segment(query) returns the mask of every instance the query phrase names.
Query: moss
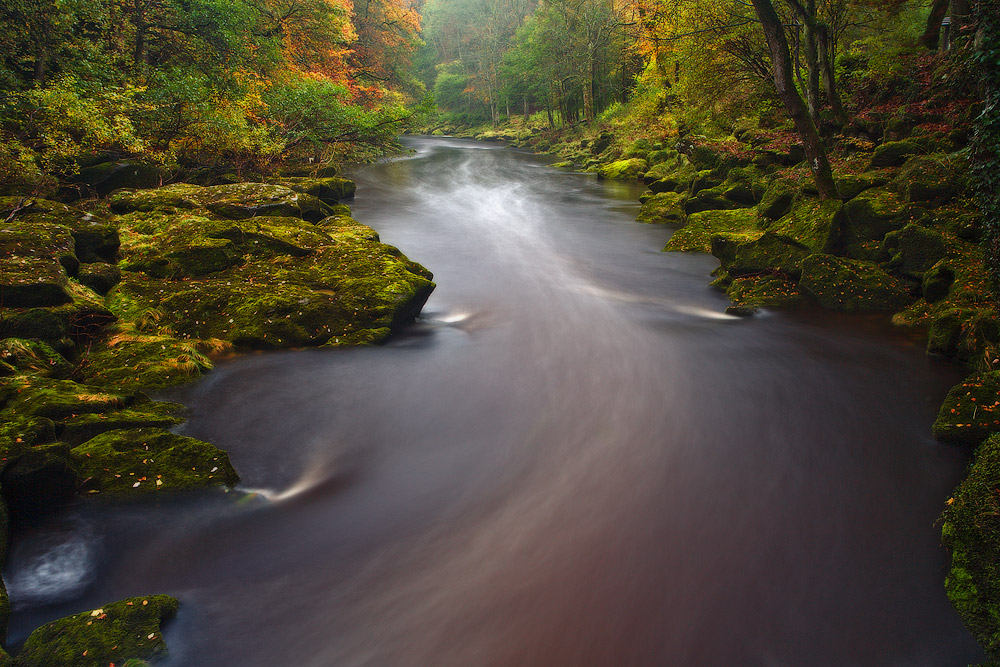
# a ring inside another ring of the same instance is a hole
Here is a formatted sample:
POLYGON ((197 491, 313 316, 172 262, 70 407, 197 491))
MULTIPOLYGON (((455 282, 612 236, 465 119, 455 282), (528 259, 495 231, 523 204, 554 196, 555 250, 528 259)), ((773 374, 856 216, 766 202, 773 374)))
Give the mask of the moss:
POLYGON ((885 237, 882 246, 882 252, 890 257, 888 267, 892 270, 911 277, 922 278, 923 274, 942 259, 947 251, 944 239, 940 233, 915 224, 910 223, 900 230, 888 233, 885 237))
POLYGON ((122 391, 155 391, 191 381, 212 368, 212 363, 199 348, 198 341, 181 340, 171 336, 150 335, 134 332, 119 332, 94 344, 80 370, 80 378, 85 382, 122 391))
POLYGON ((62 443, 53 443, 24 449, 18 453, 10 452, 0 475, 4 499, 14 516, 22 519, 41 516, 61 506, 69 501, 78 487, 78 471, 71 458, 69 446, 62 443))
POLYGON ((131 659, 145 660, 166 657, 167 647, 163 639, 162 624, 176 615, 179 601, 163 594, 155 596, 130 598, 48 623, 31 633, 21 651, 14 659, 14 667, 36 667, 40 665, 58 665, 62 667, 91 667, 113 664, 120 665, 131 659))
POLYGON ((874 169, 898 166, 904 163, 910 156, 924 152, 922 148, 916 143, 909 141, 896 141, 894 142, 887 142, 877 147, 872 156, 869 168, 874 169))
POLYGON ((335 177, 287 177, 280 180, 273 181, 274 184, 283 186, 300 193, 311 195, 328 204, 334 204, 343 199, 352 198, 356 191, 356 183, 347 179, 335 177))
POLYGON ((116 265, 100 262, 96 262, 82 265, 78 275, 78 281, 82 284, 101 295, 105 295, 116 285, 121 281, 121 274, 120 270, 116 265))
POLYGON ((956 278, 956 272, 953 266, 949 263, 941 260, 924 273, 922 284, 922 292, 924 297, 928 303, 934 303, 947 298, 956 278))
POLYGON ((169 213, 179 210, 206 210, 222 218, 235 219, 244 219, 261 216, 296 217, 312 222, 316 222, 332 213, 329 206, 312 195, 298 193, 284 186, 256 183, 243 183, 206 187, 180 183, 153 190, 125 190, 114 193, 108 198, 113 210, 122 213, 159 211, 169 213))
POLYGON ((62 339, 68 336, 71 329, 71 319, 65 309, 59 310, 38 307, 40 308, 8 309, 0 309, 0 335, 8 337, 37 339, 48 341, 54 341, 62 339))
POLYGON ((940 409, 933 427, 934 435, 942 441, 970 446, 975 446, 994 433, 1000 432, 1000 371, 990 371, 972 375, 951 389, 940 409))
POLYGON ((766 232, 755 239, 738 243, 731 253, 724 251, 716 255, 717 245, 713 238, 713 253, 722 261, 725 268, 732 276, 738 277, 763 273, 778 272, 790 276, 798 276, 800 272, 800 264, 810 253, 808 248, 793 238, 771 232, 766 232))
POLYGON ((637 180, 641 178, 647 169, 647 164, 645 160, 640 158, 630 158, 609 163, 601 166, 598 171, 598 177, 602 179, 611 180, 637 180))
POLYGON ((755 227, 755 216, 751 209, 736 209, 725 211, 706 211, 693 214, 689 217, 685 226, 673 233, 664 250, 671 251, 698 252, 712 252, 712 236, 723 236, 736 242, 745 242, 759 237, 761 233, 755 227))
POLYGON ((109 392, 97 387, 84 385, 68 380, 57 380, 26 376, 19 376, 0 380, 0 384, 15 390, 16 394, 5 406, 3 414, 27 417, 43 417, 57 422, 76 415, 106 412, 126 407, 135 399, 127 394, 109 392))
POLYGON ((1000 436, 993 436, 980 446, 966 478, 955 491, 942 515, 942 543, 952 551, 951 565, 945 583, 946 593, 967 627, 984 648, 989 659, 994 662, 1000 659, 1000 507, 996 490, 1000 484, 1000 436))
POLYGON ((740 207, 740 205, 725 196, 725 190, 724 186, 717 186, 715 187, 701 190, 687 199, 683 205, 684 212, 688 214, 711 210, 726 210, 740 207))
POLYGON ((240 478, 230 463, 227 453, 206 442, 178 435, 160 428, 139 428, 104 432, 72 449, 73 458, 79 468, 81 477, 85 479, 84 492, 115 496, 140 495, 164 491, 219 486, 232 487, 240 478))
POLYGON ((788 307, 798 304, 802 298, 801 294, 796 282, 780 275, 760 275, 733 279, 727 290, 727 294, 732 302, 732 313, 737 314, 745 314, 762 307, 788 307))
POLYGON ((826 309, 845 311, 888 311, 897 310, 907 305, 912 300, 905 286, 899 281, 872 264, 864 262, 815 253, 806 258, 801 265, 800 288, 826 309))
POLYGON ((868 189, 886 184, 887 180, 885 177, 875 174, 863 174, 859 175, 844 175, 836 178, 836 184, 842 200, 847 201, 852 199, 868 189))
POLYGON ((661 192, 651 196, 643 202, 637 221, 644 223, 676 223, 681 221, 684 215, 683 204, 686 196, 675 192, 661 192))
POLYGON ((763 220, 776 220, 787 214, 790 210, 793 202, 800 194, 800 188, 797 182, 790 179, 776 178, 767 187, 758 206, 758 213, 763 220))
POLYGON ((60 439, 73 446, 79 445, 103 433, 116 430, 129 430, 141 428, 154 428, 167 429, 181 424, 186 420, 178 415, 184 408, 178 404, 161 402, 150 402, 128 409, 107 413, 81 415, 65 420, 60 439))
POLYGON ((844 205, 844 223, 840 245, 847 255, 854 259, 877 260, 881 244, 886 234, 901 228, 923 213, 919 210, 915 210, 893 192, 884 188, 874 188, 865 191, 844 205))
POLYGON ((914 157, 908 160, 892 183, 894 189, 908 201, 940 205, 946 203, 958 193, 962 178, 963 171, 952 157, 944 154, 931 155, 914 157))
POLYGON ((832 200, 822 200, 814 198, 800 198, 795 200, 786 214, 772 223, 767 223, 768 217, 761 219, 767 230, 795 239, 815 253, 831 253, 839 241, 844 219, 842 202, 832 200))
POLYGON ((21 339, 9 338, 0 341, 0 358, 19 372, 34 373, 40 376, 61 379, 67 378, 73 370, 72 365, 49 345, 43 342, 21 339))

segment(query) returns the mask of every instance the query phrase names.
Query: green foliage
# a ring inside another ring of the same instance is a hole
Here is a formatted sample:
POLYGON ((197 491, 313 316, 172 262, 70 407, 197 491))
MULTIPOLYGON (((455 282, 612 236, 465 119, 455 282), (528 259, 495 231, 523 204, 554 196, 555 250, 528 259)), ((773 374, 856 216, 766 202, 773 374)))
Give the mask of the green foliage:
POLYGON ((983 109, 976 122, 976 130, 971 148, 972 172, 980 206, 983 212, 982 237, 987 268, 996 295, 1000 298, 1000 18, 997 17, 995 3, 984 2, 979 17, 983 44, 976 55, 986 90, 983 109), (990 5, 994 5, 991 11, 986 10, 990 5))

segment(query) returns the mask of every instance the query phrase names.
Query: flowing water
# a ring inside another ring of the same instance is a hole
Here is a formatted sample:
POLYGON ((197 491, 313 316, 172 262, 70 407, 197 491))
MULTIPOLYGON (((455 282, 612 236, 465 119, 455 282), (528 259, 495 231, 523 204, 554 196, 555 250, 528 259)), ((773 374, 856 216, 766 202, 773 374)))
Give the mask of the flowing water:
POLYGON ((212 494, 121 506, 87 503, 19 540, 6 573, 17 608, 10 636, 15 643, 43 621, 132 595, 166 592, 182 599, 181 613, 167 631, 174 666, 329 666, 964 665, 982 656, 942 593, 946 559, 934 521, 966 464, 961 452, 935 444, 929 434, 933 414, 957 371, 923 356, 920 342, 890 327, 884 317, 842 317, 805 310, 740 319, 725 316, 726 298, 706 286, 715 261, 709 256, 660 253, 670 230, 635 223, 637 189, 553 170, 540 158, 493 146, 448 139, 410 138, 414 156, 360 169, 354 215, 434 272, 438 285, 419 322, 381 348, 270 353, 239 357, 173 396, 194 411, 183 432, 223 446, 258 499, 240 503, 212 494))

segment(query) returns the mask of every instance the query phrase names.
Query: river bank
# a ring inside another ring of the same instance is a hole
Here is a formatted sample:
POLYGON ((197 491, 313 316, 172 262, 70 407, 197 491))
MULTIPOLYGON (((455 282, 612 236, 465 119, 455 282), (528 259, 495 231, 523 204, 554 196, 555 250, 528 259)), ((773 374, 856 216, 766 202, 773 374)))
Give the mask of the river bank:
MULTIPOLYGON (((177 435, 170 430, 185 421, 183 405, 151 400, 147 393, 192 381, 211 368, 213 356, 241 350, 377 344, 417 315, 434 286, 431 273, 380 241, 376 232, 352 219, 344 200, 353 196, 354 184, 342 178, 298 175, 261 183, 235 183, 213 186, 178 183, 155 189, 115 189, 108 197, 69 204, 28 196, 0 198, 3 256, 0 260, 0 450, 2 564, 11 527, 29 525, 76 497, 87 496, 126 498, 196 488, 233 489, 240 479, 225 452, 206 442, 177 435)), ((156 657, 166 652, 158 624, 176 613, 177 601, 159 599, 147 608, 149 601, 125 601, 39 628, 12 665, 70 664, 68 656, 79 654, 95 665, 156 657), (127 639, 136 628, 150 639, 137 644, 127 639)), ((10 607, 0 584, 0 637, 5 636, 10 607)))

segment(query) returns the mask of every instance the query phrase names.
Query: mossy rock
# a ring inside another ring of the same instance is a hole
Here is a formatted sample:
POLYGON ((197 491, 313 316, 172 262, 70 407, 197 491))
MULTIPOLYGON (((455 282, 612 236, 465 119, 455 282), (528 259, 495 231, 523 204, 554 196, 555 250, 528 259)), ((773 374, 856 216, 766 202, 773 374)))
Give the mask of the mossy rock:
POLYGON ((118 266, 102 262, 97 262, 81 265, 77 280, 100 295, 105 295, 119 283, 121 279, 121 272, 118 266))
POLYGON ((706 189, 702 189, 687 199, 683 204, 684 212, 689 215, 695 213, 712 210, 727 210, 741 207, 740 205, 725 196, 724 190, 722 186, 715 186, 717 187, 706 189))
POLYGON ((706 211, 693 214, 689 216, 685 226, 673 233, 664 250, 669 251, 694 252, 713 252, 713 237, 724 237, 735 243, 751 241, 760 236, 761 232, 755 228, 755 217, 751 209, 734 209, 725 211, 706 211))
POLYGON ((594 155, 599 155, 609 148, 610 148, 614 141, 614 137, 611 133, 603 132, 595 138, 590 147, 591 153, 594 155))
POLYGON ((12 515, 19 519, 39 517, 69 502, 77 490, 79 477, 77 469, 71 457, 69 445, 61 443, 52 443, 7 452, 0 476, 3 498, 12 515))
POLYGON ((942 515, 942 544, 951 551, 951 564, 945 580, 946 593, 968 629, 985 650, 991 665, 1000 661, 1000 514, 996 509, 997 495, 996 490, 1000 484, 1000 436, 994 435, 979 447, 966 477, 956 489, 942 515))
POLYGON ((114 322, 117 318, 106 306, 101 296, 85 286, 73 280, 67 280, 63 291, 70 297, 70 302, 55 307, 11 308, 0 309, 0 336, 7 338, 37 339, 47 341, 57 341, 70 337, 79 340, 86 340, 97 334, 106 326, 114 322))
POLYGON ((802 295, 795 281, 780 275, 760 275, 733 279, 729 284, 726 292, 732 303, 731 308, 726 310, 732 314, 749 314, 760 308, 783 308, 797 305, 802 299, 802 295))
POLYGON ((824 308, 840 311, 888 311, 897 310, 909 304, 912 300, 905 285, 878 267, 870 263, 822 254, 813 254, 803 260, 801 266, 800 288, 824 308))
POLYGON ((647 170, 643 177, 643 181, 648 185, 658 181, 669 179, 674 183, 672 190, 686 189, 686 185, 690 183, 698 172, 684 160, 684 156, 677 154, 673 159, 653 165, 647 170))
POLYGON ((644 174, 648 166, 646 160, 639 158, 630 158, 609 163, 600 167, 597 174, 600 179, 613 180, 630 181, 639 180, 644 174))
POLYGON ((647 138, 641 138, 634 141, 627 147, 622 155, 623 159, 638 158, 644 159, 645 161, 652 149, 652 144, 647 138))
POLYGON ((925 300, 929 303, 935 303, 948 297, 952 286, 955 282, 956 272, 952 265, 944 261, 940 261, 924 273, 922 284, 922 293, 925 300))
POLYGON ((894 189, 910 202, 941 205, 953 198, 958 193, 960 184, 963 179, 962 171, 951 156, 940 154, 935 155, 917 156, 908 160, 892 183, 894 189))
POLYGON ((637 221, 643 223, 679 223, 684 217, 683 205, 686 195, 674 192, 660 192, 646 199, 642 204, 637 221))
MULTIPOLYGON (((52 248, 30 232, 23 231, 15 235, 0 231, 0 251, 2 255, 0 262, 0 293, 3 297, 2 302, 4 308, 26 308, 56 306, 71 302, 72 298, 68 291, 68 274, 65 266, 58 257, 52 255, 52 248), (30 240, 32 247, 25 247, 21 242, 30 240), (10 249, 17 244, 18 249, 10 249)), ((64 237, 71 240, 68 230, 64 237)))
POLYGON ((970 446, 975 446, 993 434, 1000 432, 1000 371, 989 371, 972 375, 951 389, 941 407, 933 427, 935 437, 945 442, 970 446))
POLYGON ((50 244, 50 249, 56 249, 62 256, 75 255, 73 260, 85 263, 99 261, 114 262, 118 244, 117 233, 114 226, 109 224, 103 216, 87 210, 57 202, 34 198, 0 197, 0 217, 9 221, 7 231, 39 229, 57 229, 61 232, 69 231, 74 241, 73 247, 68 253, 66 244, 62 242, 58 245, 50 244))
POLYGON ((800 264, 811 252, 808 248, 793 238, 772 232, 765 232, 757 238, 749 241, 738 243, 731 251, 725 250, 713 239, 712 252, 722 261, 725 268, 734 278, 763 273, 779 272, 788 276, 798 276, 800 272, 800 264))
POLYGON ((794 201, 801 194, 801 189, 798 183, 791 179, 775 178, 767 187, 762 197, 757 209, 759 216, 765 220, 778 220, 789 212, 794 201))
POLYGON ((39 667, 46 665, 65 667, 103 667, 111 664, 122 665, 129 660, 150 660, 166 657, 167 647, 163 639, 162 625, 177 614, 179 602, 174 598, 164 595, 130 598, 48 623, 31 633, 22 649, 14 659, 13 667, 39 667))
POLYGON ((239 482, 239 477, 229 460, 228 454, 208 443, 172 433, 161 428, 137 428, 133 429, 106 431, 72 449, 72 456, 84 481, 83 492, 111 496, 129 496, 176 490, 180 490, 218 486, 231 487, 239 482))
POLYGON ((760 198, 761 193, 755 192, 752 183, 744 182, 738 182, 731 185, 725 186, 723 190, 723 195, 727 200, 732 201, 735 205, 745 207, 755 205, 760 198))
POLYGON ((108 198, 113 210, 118 213, 188 210, 205 210, 223 218, 240 220, 260 216, 293 217, 316 222, 332 213, 330 206, 313 196, 296 192, 284 186, 258 183, 243 183, 205 187, 189 184, 180 183, 153 190, 124 190, 115 193, 108 198))
POLYGON ((864 174, 860 175, 845 175, 836 178, 836 183, 840 196, 843 201, 849 201, 870 188, 884 185, 889 181, 885 177, 875 174, 864 174))
POLYGON ((119 332, 94 343, 79 371, 82 381, 123 392, 155 391, 190 382, 211 369, 212 363, 199 346, 199 340, 182 340, 175 337, 135 332, 119 332))
POLYGON ((126 407, 135 399, 131 395, 109 392, 99 387, 90 386, 67 380, 44 379, 32 376, 18 376, 0 380, 0 386, 7 390, 15 390, 14 396, 9 398, 2 413, 25 417, 42 417, 58 422, 77 415, 106 412, 126 407))
POLYGON ((869 169, 874 169, 900 166, 911 156, 925 152, 917 143, 910 141, 896 141, 894 142, 886 142, 876 148, 873 154, 869 165, 869 169))
POLYGON ((888 267, 892 270, 904 275, 916 278, 922 278, 923 274, 942 259, 946 253, 946 245, 943 237, 939 232, 911 223, 900 230, 888 233, 885 237, 882 246, 882 253, 890 257, 888 267))
POLYGON ((347 179, 336 177, 287 177, 273 182, 274 184, 281 185, 297 192, 313 196, 328 204, 334 204, 341 200, 353 198, 357 187, 356 183, 347 179))
POLYGON ((13 338, 0 340, 0 358, 19 372, 24 373, 32 373, 42 377, 49 377, 59 379, 67 379, 73 370, 73 366, 60 354, 49 345, 39 341, 13 338))
POLYGON ((844 204, 844 222, 840 246, 852 259, 878 260, 881 243, 886 235, 903 227, 923 213, 915 210, 894 192, 884 188, 873 188, 863 192, 853 199, 844 204))
POLYGON ((831 253, 836 247, 839 241, 844 223, 843 204, 838 201, 804 197, 795 199, 788 212, 778 220, 768 223, 768 217, 763 217, 762 222, 766 230, 795 239, 815 253, 831 253))
POLYGON ((0 469, 18 455, 29 448, 39 445, 53 443, 56 439, 55 422, 49 418, 18 415, 5 413, 0 420, 0 469))
POLYGON ((153 428, 168 429, 184 423, 185 419, 179 415, 185 411, 184 406, 170 402, 151 401, 127 409, 109 413, 81 415, 65 420, 60 437, 61 441, 73 446, 79 445, 103 433, 118 430, 129 430, 143 428, 153 428))

